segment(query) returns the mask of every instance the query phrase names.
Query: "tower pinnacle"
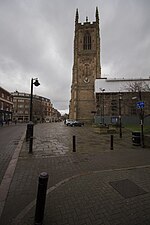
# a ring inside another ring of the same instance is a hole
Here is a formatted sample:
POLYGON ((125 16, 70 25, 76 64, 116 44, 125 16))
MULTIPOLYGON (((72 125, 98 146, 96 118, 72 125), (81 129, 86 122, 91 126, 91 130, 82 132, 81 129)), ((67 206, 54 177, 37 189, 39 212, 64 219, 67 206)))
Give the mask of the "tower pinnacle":
POLYGON ((78 9, 77 7, 76 12, 75 22, 77 25, 79 18, 79 16, 78 9))
POLYGON ((96 14, 95 12, 96 22, 100 23, 99 22, 99 16, 98 7, 96 7, 96 14))

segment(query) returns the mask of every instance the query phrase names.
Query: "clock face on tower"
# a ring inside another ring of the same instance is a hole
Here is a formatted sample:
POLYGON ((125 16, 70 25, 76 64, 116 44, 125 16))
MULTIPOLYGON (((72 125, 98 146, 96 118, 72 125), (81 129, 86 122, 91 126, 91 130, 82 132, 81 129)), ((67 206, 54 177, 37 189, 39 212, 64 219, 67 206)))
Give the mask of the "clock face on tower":
POLYGON ((85 77, 84 79, 84 83, 89 83, 89 81, 90 81, 88 77, 85 77))

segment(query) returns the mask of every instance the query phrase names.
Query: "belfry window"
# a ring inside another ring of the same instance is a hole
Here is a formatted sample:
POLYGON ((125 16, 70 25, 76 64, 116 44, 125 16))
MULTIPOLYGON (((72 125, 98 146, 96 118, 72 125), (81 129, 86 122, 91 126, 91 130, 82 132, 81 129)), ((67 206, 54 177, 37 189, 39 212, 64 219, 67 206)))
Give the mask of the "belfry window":
POLYGON ((83 48, 85 50, 90 50, 91 48, 91 37, 89 33, 87 33, 84 35, 83 48))

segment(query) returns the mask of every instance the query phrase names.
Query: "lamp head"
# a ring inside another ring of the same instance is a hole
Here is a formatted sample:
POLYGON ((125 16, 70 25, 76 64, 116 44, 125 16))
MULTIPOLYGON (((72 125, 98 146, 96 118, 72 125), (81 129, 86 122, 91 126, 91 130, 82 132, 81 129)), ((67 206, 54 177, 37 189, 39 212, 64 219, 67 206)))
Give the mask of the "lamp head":
POLYGON ((38 80, 37 78, 34 83, 33 83, 36 87, 40 85, 39 81, 38 80))
POLYGON ((104 92, 106 90, 104 88, 100 88, 99 87, 100 91, 104 92))
POLYGON ((132 99, 133 100, 137 99, 137 97, 135 96, 133 96, 132 99))

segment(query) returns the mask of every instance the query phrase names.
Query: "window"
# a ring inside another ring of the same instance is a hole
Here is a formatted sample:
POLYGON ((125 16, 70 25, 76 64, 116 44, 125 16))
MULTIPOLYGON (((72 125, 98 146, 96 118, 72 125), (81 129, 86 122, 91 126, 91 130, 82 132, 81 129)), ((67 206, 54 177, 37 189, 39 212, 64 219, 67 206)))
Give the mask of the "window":
POLYGON ((18 114, 23 114, 23 111, 22 110, 18 110, 18 114))
POLYGON ((2 101, 1 104, 1 110, 3 110, 4 105, 2 101))
POLYGON ((24 108, 24 105, 20 104, 18 104, 18 108, 24 108))
POLYGON ((87 32, 84 37, 83 45, 83 49, 86 50, 90 50, 91 48, 91 37, 89 33, 87 32))
POLYGON ((136 115, 137 114, 136 109, 136 107, 135 106, 131 106, 131 115, 136 115))
POLYGON ((111 110, 113 111, 117 111, 118 109, 117 100, 112 100, 111 103, 111 110))

